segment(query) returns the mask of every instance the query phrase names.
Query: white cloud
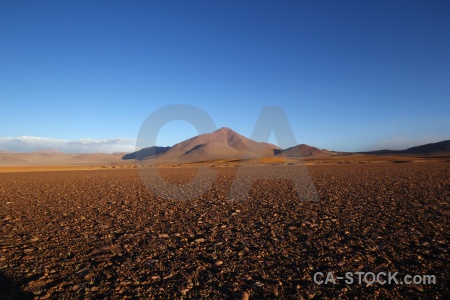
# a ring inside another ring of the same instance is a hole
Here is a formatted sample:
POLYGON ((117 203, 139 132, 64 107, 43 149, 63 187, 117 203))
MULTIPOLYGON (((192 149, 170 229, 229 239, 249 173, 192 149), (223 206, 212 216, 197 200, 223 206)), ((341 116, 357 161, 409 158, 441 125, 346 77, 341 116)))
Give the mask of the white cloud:
POLYGON ((55 150, 67 153, 93 153, 97 152, 102 153, 125 152, 131 152, 135 150, 135 139, 125 138, 99 139, 92 139, 88 138, 75 140, 68 140, 39 137, 27 136, 21 136, 19 137, 0 137, 0 150, 19 152, 29 152, 47 150, 55 150))

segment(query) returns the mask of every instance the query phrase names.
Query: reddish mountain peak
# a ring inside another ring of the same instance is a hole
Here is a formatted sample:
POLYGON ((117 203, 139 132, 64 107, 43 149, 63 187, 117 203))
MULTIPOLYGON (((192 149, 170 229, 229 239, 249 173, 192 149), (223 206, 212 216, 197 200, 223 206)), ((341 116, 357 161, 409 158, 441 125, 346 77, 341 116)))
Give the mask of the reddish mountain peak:
POLYGON ((179 143, 170 148, 168 151, 157 156, 158 159, 170 161, 175 161, 179 159, 185 160, 198 161, 216 159, 230 159, 249 158, 273 156, 274 150, 279 149, 277 146, 266 143, 260 143, 252 140, 241 135, 227 127, 223 127, 213 132, 200 135, 179 143))
POLYGON ((217 130, 210 134, 213 135, 232 135, 237 134, 236 132, 227 127, 223 127, 217 130))
POLYGON ((235 132, 234 131, 227 127, 221 127, 221 128, 216 130, 215 132, 227 132, 227 133, 231 131, 235 132))

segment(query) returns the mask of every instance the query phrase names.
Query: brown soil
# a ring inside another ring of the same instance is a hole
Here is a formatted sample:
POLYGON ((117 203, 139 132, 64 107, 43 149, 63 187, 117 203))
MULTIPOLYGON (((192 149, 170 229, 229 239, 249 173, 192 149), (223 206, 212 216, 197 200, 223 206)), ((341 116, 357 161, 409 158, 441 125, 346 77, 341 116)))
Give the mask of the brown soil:
MULTIPOLYGON (((159 198, 145 188, 135 168, 118 168, 106 170, 0 173, 0 299, 34 297, 38 299, 110 299, 141 298, 178 299, 182 298, 209 299, 236 298, 241 299, 256 298, 315 299, 332 298, 351 299, 377 296, 382 299, 443 299, 450 295, 450 253, 448 249, 450 240, 450 163, 315 164, 308 167, 321 198, 320 202, 300 202, 288 180, 256 180, 246 202, 229 202, 225 200, 236 170, 232 167, 216 168, 219 174, 210 190, 198 199, 187 201, 166 200, 159 198), (316 285, 312 276, 319 271, 324 273, 332 271, 341 276, 346 272, 397 272, 401 275, 431 274, 437 277, 436 285, 349 285, 341 280, 335 285, 316 285)), ((167 168, 174 183, 190 176, 195 168, 167 168)), ((255 166, 255 172, 271 169, 255 166)))

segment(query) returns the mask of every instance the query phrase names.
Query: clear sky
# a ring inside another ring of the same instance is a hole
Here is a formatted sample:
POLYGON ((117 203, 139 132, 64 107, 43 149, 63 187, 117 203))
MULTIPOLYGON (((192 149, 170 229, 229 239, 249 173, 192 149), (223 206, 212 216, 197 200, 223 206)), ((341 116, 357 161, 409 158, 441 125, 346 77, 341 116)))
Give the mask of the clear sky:
MULTIPOLYGON (((109 151, 132 150, 139 128, 147 116, 158 108, 171 104, 188 104, 198 106, 210 115, 218 128, 225 125, 250 138, 262 105, 276 105, 283 106, 298 142, 333 150, 354 151, 387 148, 397 149, 425 143, 450 139, 450 1, 189 1, 0 1, 0 149, 25 151, 56 147, 68 152, 85 151, 109 151)), ((195 128, 182 120, 165 125, 158 138, 158 145, 171 145, 197 134, 195 128)))

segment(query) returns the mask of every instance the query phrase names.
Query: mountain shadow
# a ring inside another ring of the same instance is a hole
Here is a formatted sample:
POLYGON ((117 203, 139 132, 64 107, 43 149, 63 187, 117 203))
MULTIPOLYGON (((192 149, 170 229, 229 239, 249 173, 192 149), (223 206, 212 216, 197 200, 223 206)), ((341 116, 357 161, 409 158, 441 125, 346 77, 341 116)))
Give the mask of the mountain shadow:
POLYGON ((200 148, 205 146, 205 144, 200 144, 193 147, 193 148, 185 152, 183 155, 186 155, 200 148))

